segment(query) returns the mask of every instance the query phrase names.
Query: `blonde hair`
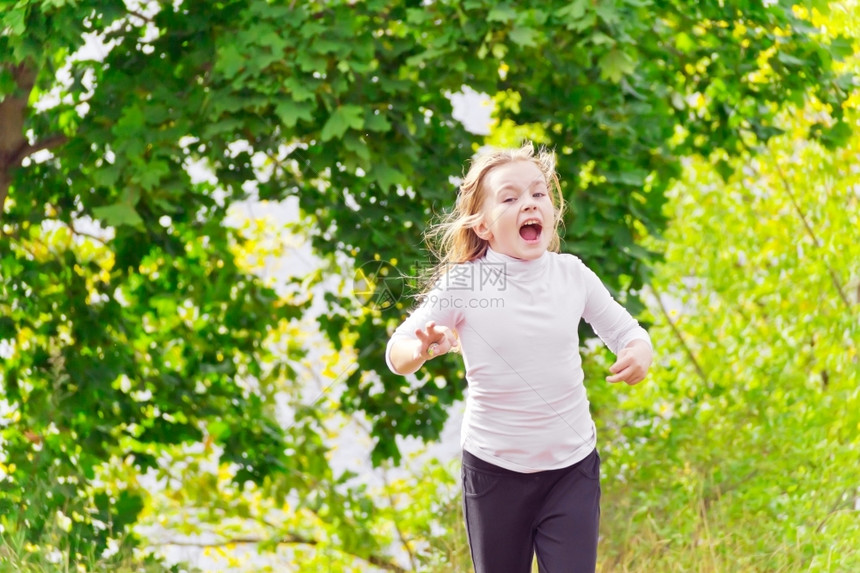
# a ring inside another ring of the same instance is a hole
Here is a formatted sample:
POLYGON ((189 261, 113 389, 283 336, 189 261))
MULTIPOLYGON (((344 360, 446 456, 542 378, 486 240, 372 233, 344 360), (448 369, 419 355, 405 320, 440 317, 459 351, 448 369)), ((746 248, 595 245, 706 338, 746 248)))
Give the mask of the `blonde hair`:
POLYGON ((560 184, 555 168, 555 154, 542 146, 536 152, 532 143, 527 140, 520 148, 492 149, 479 154, 473 161, 459 188, 458 195, 454 208, 426 231, 425 238, 428 246, 438 261, 432 272, 431 281, 440 277, 451 265, 475 260, 483 257, 490 243, 477 235, 474 228, 482 219, 482 209, 486 194, 484 182, 488 173, 496 167, 519 161, 529 161, 538 167, 544 176, 554 209, 553 234, 547 250, 558 252, 560 245, 559 227, 561 223, 564 205, 560 184))

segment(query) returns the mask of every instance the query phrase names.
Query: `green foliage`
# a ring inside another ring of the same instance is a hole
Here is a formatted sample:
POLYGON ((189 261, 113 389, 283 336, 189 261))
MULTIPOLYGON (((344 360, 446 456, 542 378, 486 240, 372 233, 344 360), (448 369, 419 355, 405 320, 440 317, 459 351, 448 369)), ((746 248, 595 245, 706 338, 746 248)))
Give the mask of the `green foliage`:
MULTIPOLYGON (((71 532, 78 527, 79 517, 74 511, 69 515, 58 509, 54 522, 34 536, 31 519, 33 514, 25 507, 10 509, 0 517, 0 525, 3 535, 0 544, 0 565, 3 571, 11 571, 23 573, 104 571, 108 570, 123 573, 177 573, 190 571, 187 567, 166 565, 157 557, 139 553, 137 540, 120 534, 111 538, 103 552, 94 547, 70 546, 79 537, 71 532)), ((31 481, 33 497, 40 495, 51 495, 43 480, 36 478, 31 481)))
MULTIPOLYGON (((666 232, 665 261, 658 266, 650 288, 658 361, 647 385, 619 393, 615 389, 596 392, 609 485, 605 494, 604 570, 634 570, 849 571, 860 567, 860 532, 856 517, 860 502, 860 467, 857 463, 860 424, 858 290, 860 252, 853 235, 860 224, 855 159, 860 139, 852 137, 846 147, 834 152, 804 139, 810 117, 822 112, 815 105, 780 122, 787 135, 771 140, 764 155, 736 161, 736 174, 724 183, 712 167, 700 159, 689 162, 686 176, 669 194, 670 229, 666 232)), ((857 126, 856 108, 845 114, 857 126)))
MULTIPOLYGON (((645 237, 663 233, 665 192, 681 172, 679 156, 697 154, 717 162, 725 179, 733 177, 734 157, 780 134, 777 116, 787 103, 800 108, 812 97, 828 111, 805 126, 812 137, 833 148, 851 136, 841 105, 853 84, 838 62, 853 46, 845 36, 821 37, 821 25, 785 3, 714 2, 492 2, 271 2, 264 0, 149 2, 136 10, 119 1, 6 1, 0 20, 0 345, 0 416, 0 514, 23 510, 29 543, 38 543, 60 512, 72 516, 68 558, 97 555, 148 511, 150 501, 143 487, 114 488, 98 479, 115 462, 129 475, 162 471, 165 454, 188 455, 191 445, 207 445, 236 485, 275 496, 306 495, 300 516, 315 516, 330 548, 363 562, 384 561, 385 538, 365 531, 370 500, 329 468, 318 400, 303 400, 298 388, 308 380, 298 366, 308 350, 295 325, 312 303, 311 288, 349 274, 354 263, 397 257, 396 267, 411 271, 427 263, 420 234, 433 214, 449 207, 455 192, 450 180, 482 141, 454 121, 449 96, 466 85, 495 97, 499 139, 506 132, 535 134, 557 150, 568 202, 564 248, 580 254, 634 310, 655 254, 645 237), (247 199, 273 202, 297 198, 304 228, 322 269, 276 287, 259 272, 260 233, 229 224, 231 210, 247 199), (285 429, 275 416, 278 393, 288 393, 296 422, 285 429), (88 37, 104 40, 98 57, 80 51, 88 37), (44 495, 35 496, 31 476, 44 478, 44 495), (189 175, 192 164, 207 170, 206 178, 189 175)), ((345 288, 328 292, 318 326, 349 363, 325 379, 336 408, 369 419, 376 463, 400 459, 396 435, 436 440, 452 403, 462 396, 462 372, 452 360, 437 367, 412 391, 408 381, 384 371, 384 343, 408 302, 389 312, 363 307, 345 288)))

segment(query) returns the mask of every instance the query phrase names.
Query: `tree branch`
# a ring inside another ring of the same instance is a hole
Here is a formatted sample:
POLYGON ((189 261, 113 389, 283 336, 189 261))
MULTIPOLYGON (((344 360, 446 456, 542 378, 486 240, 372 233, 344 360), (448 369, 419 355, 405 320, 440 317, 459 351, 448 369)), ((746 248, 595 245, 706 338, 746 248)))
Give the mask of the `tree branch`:
POLYGON ((707 509, 723 495, 737 489, 759 473, 759 469, 754 469, 738 480, 723 487, 714 487, 715 491, 703 496, 702 500, 703 508, 707 509))
POLYGON ((661 299, 659 294, 653 286, 649 285, 649 288, 654 295, 661 312, 676 338, 677 338, 684 351, 700 378, 707 384, 709 383, 708 378, 680 331, 671 319, 661 299))
POLYGON ((69 229, 71 230, 73 234, 91 239, 100 243, 103 245, 107 245, 107 241, 103 238, 87 232, 81 231, 75 227, 73 222, 70 221, 68 224, 69 229))
MULTIPOLYGON (((20 166, 24 158, 32 154, 42 150, 54 148, 66 143, 68 139, 65 135, 57 134, 48 137, 32 145, 28 144, 23 140, 17 148, 6 153, 0 153, 0 216, 2 216, 4 206, 12 181, 12 171, 20 166)), ((13 136, 0 130, 0 139, 11 139, 13 136)), ((4 102, 0 102, 1 108, 4 102)))
MULTIPOLYGON (((160 546, 196 547, 201 548, 226 547, 231 545, 252 544, 257 544, 269 542, 270 540, 261 538, 251 537, 238 537, 209 542, 188 540, 176 541, 166 541, 153 544, 160 546)), ((397 573, 407 573, 409 571, 383 557, 376 555, 365 556, 352 554, 355 556, 379 568, 397 573)), ((319 544, 318 540, 307 538, 299 535, 291 534, 275 541, 278 545, 286 544, 298 544, 315 546, 319 544)))
MULTIPOLYGON (((408 556, 410 564, 413 570, 417 570, 415 556, 401 528, 400 527, 397 519, 392 519, 392 522, 401 544, 408 556)), ((386 492, 389 505, 393 511, 396 511, 396 505, 390 489, 390 483, 388 479, 387 473, 383 468, 382 475, 383 481, 386 487, 386 492)))
POLYGON ((846 497, 848 493, 854 486, 848 486, 839 494, 826 515, 818 524, 815 530, 816 533, 820 533, 828 521, 834 514, 843 509, 850 508, 852 505, 852 499, 846 497))
POLYGON ((66 143, 68 140, 67 136, 60 134, 54 134, 31 145, 27 144, 20 147, 9 157, 9 166, 14 168, 21 165, 23 159, 39 151, 58 147, 66 143))
MULTIPOLYGON (((767 147, 776 170, 793 207, 796 213, 800 218, 807 233, 813 241, 814 245, 823 251, 823 244, 815 233, 806 217, 801 209, 793 192, 792 187, 772 149, 767 147)), ((825 262, 825 266, 830 276, 832 282, 838 294, 849 311, 852 306, 845 293, 842 284, 837 275, 831 266, 825 262)))
MULTIPOLYGON (((237 537, 210 542, 190 540, 172 540, 156 543, 154 545, 165 546, 195 547, 206 548, 224 547, 232 545, 253 544, 265 543, 270 540, 254 537, 237 537)), ((291 534, 278 540, 277 544, 294 544, 315 545, 319 544, 317 540, 305 538, 301 536, 291 534)))
POLYGON ((142 13, 136 10, 132 9, 126 8, 126 13, 129 15, 140 19, 147 23, 154 23, 154 19, 149 17, 142 13))

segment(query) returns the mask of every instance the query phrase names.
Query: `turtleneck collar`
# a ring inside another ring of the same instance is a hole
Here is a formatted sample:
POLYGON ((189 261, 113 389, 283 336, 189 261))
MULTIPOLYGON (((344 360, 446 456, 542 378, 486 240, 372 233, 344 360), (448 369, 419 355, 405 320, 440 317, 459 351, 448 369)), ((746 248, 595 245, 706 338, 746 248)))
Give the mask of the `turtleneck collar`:
POLYGON ((529 276, 533 277, 535 273, 544 270, 550 259, 550 251, 545 251, 538 259, 528 260, 523 260, 504 254, 495 251, 488 246, 485 256, 485 260, 490 263, 500 263, 505 265, 505 272, 506 276, 513 278, 521 276, 529 276))

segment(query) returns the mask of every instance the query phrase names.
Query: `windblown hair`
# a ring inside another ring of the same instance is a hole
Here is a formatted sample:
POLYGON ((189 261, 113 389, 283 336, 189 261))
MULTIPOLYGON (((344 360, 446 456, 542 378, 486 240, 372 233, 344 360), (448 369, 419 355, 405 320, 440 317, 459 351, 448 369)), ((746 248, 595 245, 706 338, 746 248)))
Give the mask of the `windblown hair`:
POLYGON ((535 164, 544 175, 555 214, 549 250, 558 252, 560 245, 559 229, 564 208, 564 202, 555 166, 555 153, 542 147, 536 151, 532 143, 527 140, 520 148, 502 149, 492 149, 479 154, 473 161, 459 188, 458 195, 454 208, 437 223, 431 226, 425 233, 426 244, 438 260, 430 278, 437 279, 446 272, 451 265, 472 261, 483 257, 490 243, 477 235, 473 228, 481 221, 483 205, 487 194, 484 183, 488 173, 496 167, 518 161, 529 161, 535 164))

